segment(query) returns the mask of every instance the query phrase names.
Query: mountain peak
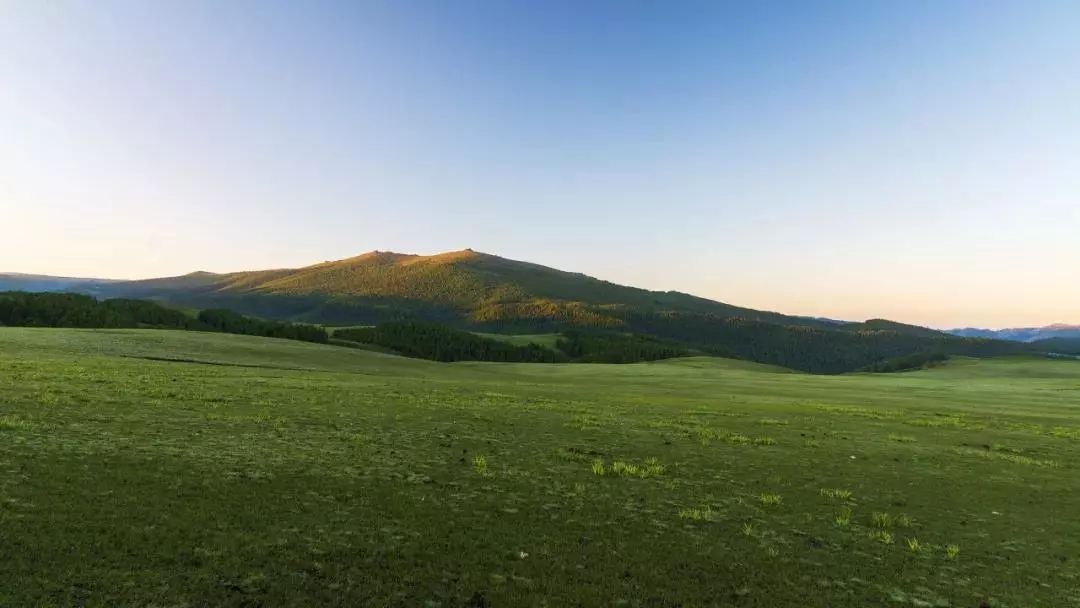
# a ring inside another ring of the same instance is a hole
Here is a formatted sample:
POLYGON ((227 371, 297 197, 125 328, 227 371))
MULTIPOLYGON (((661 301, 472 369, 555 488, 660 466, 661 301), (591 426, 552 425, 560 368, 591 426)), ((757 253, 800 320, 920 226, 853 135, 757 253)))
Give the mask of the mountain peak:
POLYGON ((470 248, 460 250, 450 251, 421 257, 435 261, 444 261, 449 262, 463 260, 482 258, 497 258, 497 256, 478 252, 470 248))

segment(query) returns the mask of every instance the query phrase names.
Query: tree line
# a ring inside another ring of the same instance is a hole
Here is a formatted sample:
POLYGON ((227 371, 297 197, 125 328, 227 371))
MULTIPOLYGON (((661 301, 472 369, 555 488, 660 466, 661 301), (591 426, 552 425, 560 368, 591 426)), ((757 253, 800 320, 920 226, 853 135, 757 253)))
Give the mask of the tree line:
POLYGON ((943 353, 917 353, 880 362, 864 367, 861 371, 879 373, 889 373, 911 371, 933 367, 942 363, 948 360, 948 356, 943 353))
POLYGON ((557 341, 556 347, 570 359, 576 362, 589 363, 629 363, 659 360, 690 355, 686 348, 676 344, 645 335, 595 331, 570 330, 563 333, 563 337, 557 341))
POLYGON ((88 295, 63 293, 0 292, 0 326, 91 328, 150 328, 207 331, 282 338, 313 342, 326 343, 329 338, 325 330, 317 326, 279 321, 267 321, 244 316, 229 310, 211 309, 200 311, 196 317, 151 301, 119 298, 100 301, 88 295))
POLYGON ((566 361, 566 356, 536 344, 520 346, 431 322, 409 320, 383 323, 373 327, 342 329, 334 333, 334 338, 384 347, 405 356, 445 362, 460 361, 534 362, 544 363, 566 361))
POLYGON ((242 315, 233 311, 225 309, 207 309, 199 312, 197 319, 207 328, 225 333, 229 333, 288 339, 321 343, 328 343, 328 335, 324 328, 315 325, 275 321, 268 321, 242 315))
MULTIPOLYGON (((1028 344, 981 338, 963 338, 895 324, 870 323, 835 329, 783 325, 747 319, 720 317, 699 313, 607 311, 618 315, 620 323, 613 328, 608 321, 597 322, 573 307, 559 312, 553 309, 513 310, 522 317, 500 323, 478 323, 457 317, 448 309, 434 307, 404 313, 393 300, 368 301, 376 328, 339 331, 336 337, 383 347, 405 355, 442 361, 469 360, 531 362, 595 362, 624 363, 682 356, 692 352, 757 361, 814 373, 832 374, 853 371, 897 371, 936 363, 931 357, 957 355, 983 357, 1017 354, 1080 353, 1080 341, 1064 339, 1048 340, 1028 344), (553 349, 536 345, 518 346, 472 334, 471 329, 496 329, 504 331, 543 333, 560 330, 563 334, 553 349), (415 317, 436 317, 422 321, 415 317)), ((0 325, 19 326, 125 328, 142 327, 224 332, 326 343, 329 338, 326 331, 315 325, 253 318, 226 308, 211 307, 194 316, 147 300, 118 298, 100 301, 90 296, 67 293, 0 292, 0 325)), ((327 306, 339 306, 342 316, 357 304, 343 299, 327 306)), ((301 309, 304 303, 283 298, 301 309)))
POLYGON ((383 347, 405 356, 446 362, 471 360, 478 361, 549 363, 562 362, 591 363, 628 363, 672 358, 689 354, 685 348, 647 336, 597 331, 567 331, 557 342, 554 350, 537 344, 515 345, 500 340, 477 335, 471 332, 428 321, 408 320, 383 323, 373 327, 342 329, 334 332, 334 338, 383 347))

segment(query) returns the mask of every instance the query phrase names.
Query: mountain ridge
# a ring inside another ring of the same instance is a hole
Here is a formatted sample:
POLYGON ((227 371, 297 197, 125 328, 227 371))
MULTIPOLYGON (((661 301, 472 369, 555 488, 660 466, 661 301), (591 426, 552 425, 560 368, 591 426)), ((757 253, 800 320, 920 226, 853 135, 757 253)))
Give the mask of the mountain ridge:
POLYGON ((532 334, 575 330, 646 335, 682 345, 691 350, 771 364, 817 373, 837 373, 874 368, 915 355, 959 354, 979 357, 1032 351, 1014 342, 955 336, 932 329, 880 319, 857 322, 841 322, 745 308, 676 291, 657 291, 620 285, 590 276, 467 249, 431 255, 405 254, 376 250, 347 258, 300 267, 220 273, 198 271, 184 275, 139 280, 69 285, 63 289, 88 293, 101 298, 117 297, 155 300, 187 309, 223 308, 264 319, 336 325, 370 325, 409 319, 429 321, 471 331, 532 334))
POLYGON ((969 327, 946 330, 949 334, 965 337, 974 337, 1025 342, 1033 342, 1056 338, 1080 338, 1080 325, 1061 323, 1055 323, 1040 327, 1028 327, 1006 328, 997 330, 969 327))
POLYGON ((676 290, 663 291, 620 285, 579 272, 562 270, 465 248, 428 255, 374 250, 338 260, 331 260, 294 268, 280 268, 218 272, 199 270, 180 275, 133 280, 68 277, 10 272, 0 273, 0 289, 40 291, 71 290, 105 297, 120 296, 162 298, 255 295, 348 297, 425 300, 454 305, 505 305, 541 301, 568 301, 609 308, 630 305, 714 314, 797 326, 854 330, 893 330, 930 336, 939 334, 1029 342, 1054 337, 1080 337, 1080 325, 1057 323, 1042 327, 1025 327, 994 330, 973 327, 939 330, 882 319, 869 319, 859 322, 843 321, 746 308, 676 290), (391 270, 399 267, 406 276, 390 281, 372 281, 371 272, 349 272, 364 267, 391 270), (471 276, 438 272, 438 267, 456 267, 471 266, 471 276), (432 284, 448 280, 457 293, 441 292, 432 284), (414 282, 413 289, 404 289, 401 284, 414 282), (566 289, 566 282, 577 283, 576 288, 566 289), (520 280, 526 275, 533 275, 531 280, 520 280), (508 273, 518 275, 506 281, 508 273))
POLYGON ((13 290, 46 292, 53 291, 62 291, 76 288, 80 291, 93 291, 96 286, 120 282, 124 280, 94 278, 57 276, 27 273, 9 272, 0 272, 0 291, 9 291, 13 290))
POLYGON ((510 259, 469 249, 465 249, 426 256, 375 250, 339 260, 322 262, 302 267, 220 273, 195 272, 177 276, 119 282, 110 286, 111 292, 130 297, 163 297, 185 293, 202 297, 256 295, 299 297, 405 299, 430 305, 469 308, 475 321, 482 321, 503 308, 527 305, 563 308, 573 303, 612 308, 623 306, 708 313, 814 327, 829 327, 829 323, 814 319, 740 307, 677 291, 658 291, 619 285, 578 272, 565 271, 538 264, 510 259))

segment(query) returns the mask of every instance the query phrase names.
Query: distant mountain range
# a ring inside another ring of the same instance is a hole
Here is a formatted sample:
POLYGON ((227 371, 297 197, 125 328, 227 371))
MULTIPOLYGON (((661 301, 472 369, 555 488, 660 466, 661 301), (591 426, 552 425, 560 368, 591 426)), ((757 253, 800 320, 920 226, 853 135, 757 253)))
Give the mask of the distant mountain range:
POLYGON ((1080 338, 1080 325, 1054 324, 1042 327, 1024 328, 1012 328, 997 330, 974 328, 966 328, 947 330, 951 334, 959 336, 997 339, 1024 342, 1032 342, 1054 338, 1080 338))
POLYGON ((578 329, 648 334, 707 353, 742 358, 809 371, 829 373, 849 371, 918 353, 989 355, 1037 350, 1003 341, 956 335, 880 319, 857 323, 785 315, 773 312, 749 309, 673 291, 659 292, 619 285, 588 276, 465 249, 431 256, 376 251, 346 259, 299 268, 223 273, 196 272, 181 276, 134 281, 116 281, 21 275, 0 275, 0 290, 75 291, 97 296, 152 299, 187 308, 225 308, 264 318, 332 324, 365 325, 405 318, 427 319, 466 329, 511 333, 537 333, 578 329))
POLYGON ((93 290, 98 286, 113 283, 119 283, 120 281, 105 279, 62 277, 17 273, 0 273, 0 291, 9 291, 13 290, 46 292, 68 290, 75 288, 81 291, 93 290))

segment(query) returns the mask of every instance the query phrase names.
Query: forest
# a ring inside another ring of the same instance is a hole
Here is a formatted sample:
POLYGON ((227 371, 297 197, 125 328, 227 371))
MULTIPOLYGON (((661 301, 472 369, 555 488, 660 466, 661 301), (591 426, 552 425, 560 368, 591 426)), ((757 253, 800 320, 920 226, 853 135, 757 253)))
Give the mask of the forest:
POLYGON ((383 347, 402 355, 438 361, 482 361, 550 363, 563 362, 586 363, 630 363, 671 358, 691 354, 685 348, 647 336, 597 331, 567 331, 557 340, 554 350, 537 344, 516 345, 433 322, 410 320, 383 323, 374 327, 341 329, 334 332, 334 338, 383 347))
POLYGON ((559 353, 535 344, 519 346, 430 322, 410 320, 383 323, 373 327, 341 329, 334 332, 334 338, 384 347, 404 356, 445 362, 460 361, 532 362, 544 363, 566 361, 566 357, 559 353))
MULTIPOLYGON (((481 324, 437 307, 405 312, 387 301, 370 318, 378 324, 372 328, 338 330, 334 338, 384 347, 404 355, 440 361, 569 362, 625 363, 663 359, 696 353, 755 361, 813 373, 833 374, 854 371, 897 371, 934 363, 938 358, 954 355, 984 357, 1018 354, 1080 353, 1080 340, 1059 339, 1030 343, 953 336, 923 328, 882 321, 837 326, 833 329, 800 325, 787 325, 694 312, 629 312, 624 309, 550 304, 534 308, 511 306, 501 308, 508 316, 496 323, 497 314, 481 324), (471 333, 493 329, 508 333, 561 333, 555 348, 515 345, 471 333)), ((0 292, 0 326, 129 328, 138 327, 212 331, 328 343, 329 335, 321 326, 297 322, 261 319, 221 307, 207 308, 193 316, 153 301, 125 298, 98 300, 91 296, 67 293, 0 292)), ((273 300, 251 296, 251 303, 267 303, 273 300)))
POLYGON ((280 338, 323 343, 328 342, 328 334, 319 326, 278 321, 267 321, 245 316, 228 310, 216 309, 203 310, 195 317, 151 301, 122 298, 99 301, 91 296, 67 293, 0 292, 0 326, 88 328, 151 328, 208 331, 280 338))

